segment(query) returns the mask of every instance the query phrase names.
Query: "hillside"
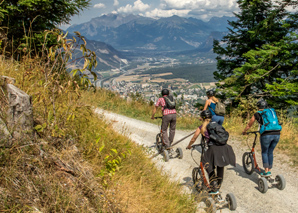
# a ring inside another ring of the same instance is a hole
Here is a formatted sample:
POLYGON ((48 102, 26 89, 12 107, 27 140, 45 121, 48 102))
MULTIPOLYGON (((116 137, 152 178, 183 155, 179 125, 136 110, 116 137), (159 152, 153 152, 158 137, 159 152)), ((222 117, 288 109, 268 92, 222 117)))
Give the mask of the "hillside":
MULTIPOLYGON (((95 52, 97 61, 100 65, 96 68, 93 70, 96 71, 108 70, 112 69, 119 68, 120 61, 123 59, 127 59, 127 57, 117 50, 110 45, 106 43, 100 41, 90 40, 86 38, 85 37, 86 44, 86 48, 91 50, 95 52)), ((74 56, 74 60, 76 59, 80 59, 82 55, 82 51, 80 49, 80 45, 84 43, 80 38, 76 44, 76 47, 73 56, 74 56)), ((84 64, 84 60, 77 60, 76 63, 77 66, 81 66, 84 64)), ((68 34, 67 38, 72 39, 74 35, 70 34, 68 34)))
MULTIPOLYGON (((146 153, 142 147, 137 145, 126 137, 114 131, 107 122, 92 111, 92 105, 85 101, 83 97, 95 94, 95 91, 88 91, 86 86, 80 78, 70 76, 65 69, 66 60, 59 64, 52 63, 50 56, 31 58, 27 56, 20 62, 1 57, 0 70, 0 75, 15 78, 14 86, 22 90, 21 94, 25 97, 25 91, 29 96, 33 111, 32 129, 23 133, 30 134, 30 137, 7 137, 1 137, 0 144, 0 192, 0 212, 140 212, 144 211, 155 212, 180 212, 194 212, 196 207, 194 200, 190 197, 181 193, 181 188, 178 183, 169 181, 169 178, 158 169, 154 165, 147 157, 146 153), (143 187, 140 192, 140 183, 143 187), (162 203, 158 202, 162 199, 162 203)), ((0 77, 1 81, 1 130, 6 124, 6 118, 10 116, 8 108, 16 108, 10 98, 16 98, 7 95, 6 84, 0 77)), ((8 132, 14 133, 15 129, 8 126, 8 132)), ((17 109, 20 114, 23 107, 18 105, 17 109)), ((52 60, 58 60, 59 51, 52 60)))

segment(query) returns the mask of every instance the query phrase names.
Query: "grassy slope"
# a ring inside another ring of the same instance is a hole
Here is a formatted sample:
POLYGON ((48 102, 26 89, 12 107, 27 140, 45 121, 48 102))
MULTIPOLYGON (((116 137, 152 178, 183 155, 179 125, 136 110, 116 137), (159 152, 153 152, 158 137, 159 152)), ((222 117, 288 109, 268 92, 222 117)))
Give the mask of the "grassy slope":
MULTIPOLYGON (((66 76, 51 74, 50 69, 37 60, 27 59, 22 64, 11 61, 0 60, 0 75, 10 76, 16 79, 16 86, 20 88, 32 96, 35 123, 39 126, 39 134, 29 142, 20 140, 14 141, 12 145, 7 145, 4 140, 0 140, 0 210, 10 212, 27 211, 56 212, 187 212, 195 212, 195 203, 193 199, 181 193, 179 183, 171 183, 167 177, 161 174, 147 157, 145 151, 125 137, 118 134, 100 118, 93 114, 90 105, 86 105, 86 97, 90 92, 83 93, 79 90, 75 81, 66 76), (49 74, 45 80, 45 73, 49 74)), ((102 94, 96 93, 97 98, 102 94)))

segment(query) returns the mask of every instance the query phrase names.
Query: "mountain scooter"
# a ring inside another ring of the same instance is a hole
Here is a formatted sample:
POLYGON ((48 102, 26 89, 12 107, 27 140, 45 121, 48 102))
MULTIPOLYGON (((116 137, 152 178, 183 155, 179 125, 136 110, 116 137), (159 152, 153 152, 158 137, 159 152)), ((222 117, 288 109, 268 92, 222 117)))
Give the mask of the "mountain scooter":
MULTIPOLYGON (((182 159, 183 157, 183 152, 181 148, 179 147, 174 151, 172 147, 171 147, 168 149, 165 148, 165 145, 163 141, 163 133, 160 125, 160 134, 159 132, 156 136, 156 140, 155 145, 158 152, 158 153, 162 153, 163 157, 165 162, 168 162, 170 158, 175 158, 182 159)), ((153 117, 156 119, 162 119, 162 117, 153 117)))
POLYGON ((193 168, 192 175, 193 182, 196 190, 200 193, 201 192, 206 192, 208 193, 208 197, 205 203, 208 208, 208 212, 216 212, 217 209, 223 208, 227 205, 230 210, 236 210, 237 206, 237 204, 236 199, 232 192, 227 194, 225 199, 222 198, 221 192, 213 193, 211 191, 209 176, 203 164, 203 157, 205 153, 206 149, 207 151, 205 140, 204 142, 203 138, 200 144, 192 145, 191 154, 192 158, 194 161, 199 167, 197 167, 193 168), (196 161, 193 156, 193 151, 197 146, 201 146, 201 160, 199 164, 196 161))
POLYGON ((260 131, 254 131, 252 132, 247 132, 247 134, 255 134, 255 136, 252 148, 250 152, 245 152, 243 155, 242 159, 243 167, 246 173, 250 175, 255 171, 260 176, 258 180, 258 188, 260 192, 265 193, 267 192, 268 188, 268 182, 272 184, 272 187, 275 186, 280 190, 284 189, 286 185, 286 181, 283 175, 279 174, 274 178, 272 178, 272 175, 261 175, 262 171, 264 170, 260 169, 257 163, 255 154, 255 150, 257 135, 260 131))

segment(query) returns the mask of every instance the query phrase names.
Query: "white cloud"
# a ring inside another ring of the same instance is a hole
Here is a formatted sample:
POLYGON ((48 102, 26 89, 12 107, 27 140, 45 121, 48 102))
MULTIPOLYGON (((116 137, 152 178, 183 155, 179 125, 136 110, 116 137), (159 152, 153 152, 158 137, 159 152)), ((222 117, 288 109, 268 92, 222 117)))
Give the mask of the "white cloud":
POLYGON ((178 10, 174 9, 170 10, 164 10, 155 8, 154 10, 146 12, 144 15, 147 17, 153 17, 151 18, 160 17, 170 17, 174 15, 183 16, 181 17, 186 16, 188 15, 188 13, 192 10, 178 10))
POLYGON ((228 16, 233 16, 233 12, 239 11, 237 0, 162 0, 159 6, 160 10, 155 10, 145 13, 149 16, 154 14, 161 14, 165 16, 166 14, 170 14, 187 17, 196 17, 205 20, 209 20, 212 16, 216 16, 220 17, 225 15, 228 16))
POLYGON ((162 0, 162 4, 165 10, 166 8, 175 9, 189 9, 193 10, 200 9, 207 9, 205 10, 212 9, 219 9, 224 10, 229 9, 229 10, 233 9, 238 8, 237 0, 183 0, 185 1, 177 0, 162 0))
POLYGON ((105 5, 103 3, 99 3, 97 4, 96 4, 92 7, 97 8, 105 8, 105 5))
POLYGON ((149 9, 151 7, 147 4, 144 4, 141 0, 137 0, 135 1, 133 6, 129 4, 128 4, 124 7, 120 7, 117 11, 120 13, 128 13, 139 12, 143 12, 149 9))
POLYGON ((119 1, 118 0, 114 0, 114 2, 113 6, 117 7, 118 5, 119 7, 119 1))

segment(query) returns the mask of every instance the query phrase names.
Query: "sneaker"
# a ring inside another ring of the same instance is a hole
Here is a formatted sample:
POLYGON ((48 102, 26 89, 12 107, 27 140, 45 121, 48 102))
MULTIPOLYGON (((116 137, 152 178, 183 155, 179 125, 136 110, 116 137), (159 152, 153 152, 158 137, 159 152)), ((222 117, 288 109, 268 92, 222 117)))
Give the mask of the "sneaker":
POLYGON ((218 191, 210 191, 209 194, 218 194, 220 192, 218 191))
POLYGON ((263 176, 270 176, 271 174, 271 172, 266 172, 268 173, 264 172, 261 172, 260 175, 263 176))
POLYGON ((171 150, 173 148, 170 146, 165 146, 166 151, 167 150, 171 150))

